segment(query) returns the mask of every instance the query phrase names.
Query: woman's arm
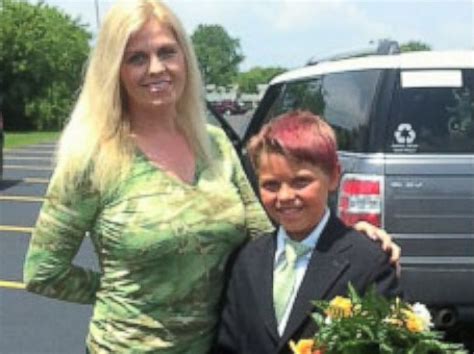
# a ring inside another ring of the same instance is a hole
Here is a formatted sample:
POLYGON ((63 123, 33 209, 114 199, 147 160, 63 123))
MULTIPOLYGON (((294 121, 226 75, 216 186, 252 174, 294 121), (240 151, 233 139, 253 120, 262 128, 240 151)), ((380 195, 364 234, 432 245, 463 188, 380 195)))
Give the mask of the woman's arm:
POLYGON ((235 167, 234 172, 234 182, 238 189, 245 208, 246 226, 251 238, 254 238, 274 231, 274 227, 267 215, 250 184, 237 156, 235 154, 234 163, 235 167))
POLYGON ((86 232, 91 230, 98 208, 98 197, 95 193, 74 191, 72 195, 60 197, 55 191, 54 186, 50 186, 46 199, 41 209, 26 257, 24 269, 24 279, 27 290, 46 296, 79 303, 92 303, 95 298, 95 293, 100 283, 100 274, 96 272, 73 265, 72 260, 78 251, 86 232))
POLYGON ((236 187, 239 193, 245 209, 246 228, 251 239, 274 231, 274 227, 267 215, 253 189, 242 166, 241 162, 233 146, 223 131, 219 131, 218 139, 220 140, 220 147, 227 161, 229 161, 232 166, 232 180, 236 187))

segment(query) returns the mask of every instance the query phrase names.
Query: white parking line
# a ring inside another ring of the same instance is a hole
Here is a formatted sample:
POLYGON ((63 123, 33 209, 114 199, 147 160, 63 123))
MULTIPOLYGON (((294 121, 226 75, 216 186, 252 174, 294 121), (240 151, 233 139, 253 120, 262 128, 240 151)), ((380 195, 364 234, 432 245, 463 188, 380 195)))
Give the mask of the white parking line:
POLYGON ((38 184, 47 184, 49 183, 49 179, 43 178, 25 178, 21 180, 23 183, 38 184))
POLYGON ((53 169, 53 167, 34 166, 22 165, 3 165, 4 169, 8 169, 25 170, 35 170, 52 171, 53 169))
POLYGON ((25 284, 21 282, 9 281, 4 281, 0 280, 0 288, 4 288, 18 290, 23 290, 26 288, 25 284))
POLYGON ((23 156, 5 155, 4 158, 5 161, 15 160, 30 161, 53 161, 51 160, 54 158, 45 156, 45 157, 34 156, 34 157, 23 156))
POLYGON ((13 154, 11 153, 18 154, 23 154, 42 155, 51 155, 55 152, 53 151, 42 151, 26 149, 21 150, 17 149, 4 149, 4 153, 13 154))
POLYGON ((45 198, 39 197, 22 196, 4 195, 0 195, 0 201, 9 201, 28 202, 44 202, 45 198))
POLYGON ((0 225, 0 232, 14 232, 19 233, 30 234, 33 232, 34 228, 32 227, 25 227, 9 225, 0 225))

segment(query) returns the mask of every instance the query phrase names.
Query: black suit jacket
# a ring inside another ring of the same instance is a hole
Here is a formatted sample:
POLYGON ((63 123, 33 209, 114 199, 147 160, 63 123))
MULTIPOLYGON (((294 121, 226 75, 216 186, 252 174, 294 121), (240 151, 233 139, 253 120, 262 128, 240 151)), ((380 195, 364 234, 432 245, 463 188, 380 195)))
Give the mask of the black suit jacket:
POLYGON ((389 263, 387 255, 381 250, 380 245, 359 234, 354 230, 345 226, 337 217, 331 216, 313 252, 293 306, 285 331, 280 338, 273 306, 273 296, 272 292, 274 257, 276 246, 276 235, 267 235, 249 243, 240 251, 233 266, 226 296, 217 342, 216 353, 261 354, 292 353, 288 345, 289 341, 312 337, 317 328, 310 315, 315 310, 310 301, 317 299, 329 300, 338 295, 347 295, 347 286, 350 281, 359 293, 364 293, 370 284, 375 284, 379 292, 389 298, 401 294, 395 270, 389 263))

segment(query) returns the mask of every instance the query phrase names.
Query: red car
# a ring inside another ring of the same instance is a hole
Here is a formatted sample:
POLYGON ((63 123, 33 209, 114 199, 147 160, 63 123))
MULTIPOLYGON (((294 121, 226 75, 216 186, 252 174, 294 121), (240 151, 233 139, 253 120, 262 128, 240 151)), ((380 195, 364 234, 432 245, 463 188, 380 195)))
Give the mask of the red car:
POLYGON ((219 114, 229 116, 227 115, 243 114, 247 112, 247 109, 237 101, 225 100, 224 101, 216 102, 211 103, 213 107, 219 114))

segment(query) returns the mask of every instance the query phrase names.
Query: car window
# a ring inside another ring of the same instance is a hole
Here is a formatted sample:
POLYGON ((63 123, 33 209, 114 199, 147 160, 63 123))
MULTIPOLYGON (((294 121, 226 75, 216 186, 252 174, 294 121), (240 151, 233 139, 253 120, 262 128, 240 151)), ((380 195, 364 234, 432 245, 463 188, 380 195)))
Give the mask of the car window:
POLYGON ((219 127, 223 130, 229 139, 232 143, 236 151, 239 156, 241 155, 242 144, 242 140, 232 126, 227 122, 225 118, 220 115, 212 106, 208 101, 206 104, 206 114, 207 122, 212 125, 219 127))
POLYGON ((264 122, 280 114, 297 109, 309 110, 324 117, 334 129, 336 133, 340 150, 359 152, 364 150, 367 139, 370 114, 381 70, 369 70, 365 71, 359 71, 329 74, 320 77, 316 77, 306 80, 287 83, 274 102, 265 117, 264 122))
POLYGON ((381 74, 381 70, 367 70, 324 75, 322 87, 324 98, 324 108, 323 115, 336 132, 339 150, 355 152, 365 152, 369 129, 369 121, 378 82, 381 74))
POLYGON ((473 71, 463 70, 462 75, 462 81, 458 87, 416 87, 403 87, 398 83, 393 105, 391 121, 388 131, 388 136, 386 148, 386 152, 411 153, 474 153, 474 98, 473 71))

